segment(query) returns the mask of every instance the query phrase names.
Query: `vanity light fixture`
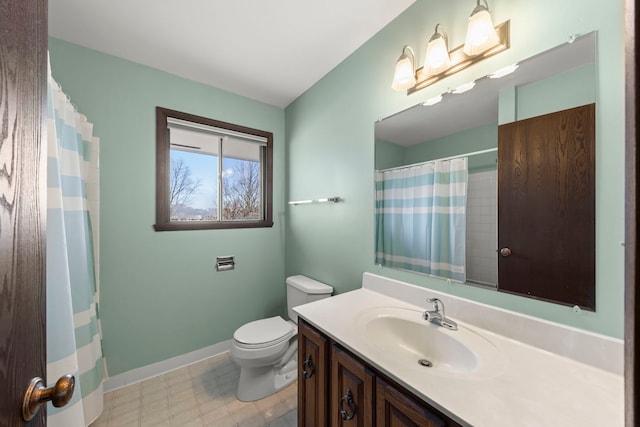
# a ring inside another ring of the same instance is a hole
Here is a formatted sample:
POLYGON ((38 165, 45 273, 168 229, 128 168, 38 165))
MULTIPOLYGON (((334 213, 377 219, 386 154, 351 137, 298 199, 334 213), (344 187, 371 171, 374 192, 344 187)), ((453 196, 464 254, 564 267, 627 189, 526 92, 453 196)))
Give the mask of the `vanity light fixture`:
POLYGON ((402 54, 396 64, 392 89, 400 91, 405 91, 410 94, 429 86, 474 64, 505 50, 510 47, 510 21, 506 21, 494 27, 492 23, 487 0, 476 0, 477 4, 469 18, 468 27, 465 44, 448 51, 448 36, 443 25, 437 23, 434 33, 428 41, 423 68, 417 68, 415 54, 412 48, 408 46, 403 47, 402 54))
POLYGON ((422 76, 425 78, 430 76, 439 74, 447 70, 451 67, 451 62, 448 50, 448 39, 446 29, 441 24, 437 24, 435 28, 434 33, 429 40, 426 50, 424 65, 421 71, 422 76), (440 32, 438 29, 440 26, 440 32))
POLYGON ((401 56, 397 60, 392 84, 391 86, 394 90, 403 91, 415 86, 416 82, 415 73, 416 75, 415 62, 415 53, 411 47, 406 44, 403 48, 401 56), (411 59, 407 53, 407 52, 411 54, 411 59))
POLYGON ((484 5, 481 4, 481 0, 477 0, 477 5, 472 12, 469 18, 466 39, 463 50, 465 54, 470 56, 477 55, 497 45, 500 41, 493 24, 486 0, 484 0, 484 5))

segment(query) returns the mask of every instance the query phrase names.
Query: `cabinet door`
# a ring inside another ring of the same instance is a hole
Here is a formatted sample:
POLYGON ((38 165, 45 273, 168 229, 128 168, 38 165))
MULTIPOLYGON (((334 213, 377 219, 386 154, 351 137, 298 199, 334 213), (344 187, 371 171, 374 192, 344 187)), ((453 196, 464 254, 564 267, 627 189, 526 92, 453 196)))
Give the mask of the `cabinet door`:
POLYGON ((445 419, 441 417, 431 410, 423 403, 419 403, 415 400, 405 395, 393 386, 378 377, 376 380, 376 427, 441 427, 449 425, 458 425, 445 422, 445 419))
POLYGON ((328 339, 299 318, 298 334, 298 427, 325 427, 327 423, 328 372, 329 368, 328 361, 328 339))
POLYGON ((331 366, 330 425, 334 427, 342 426, 349 427, 368 427, 373 426, 373 403, 375 374, 363 364, 348 354, 345 350, 334 344, 331 351, 331 366))

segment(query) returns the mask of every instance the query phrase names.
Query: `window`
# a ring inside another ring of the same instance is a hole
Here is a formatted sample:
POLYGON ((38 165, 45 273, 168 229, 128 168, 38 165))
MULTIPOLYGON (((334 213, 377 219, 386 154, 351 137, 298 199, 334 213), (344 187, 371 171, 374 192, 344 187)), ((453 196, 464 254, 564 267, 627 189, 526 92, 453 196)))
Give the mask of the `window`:
POLYGON ((236 228, 269 227, 273 226, 272 215, 272 181, 273 137, 272 133, 158 107, 156 111, 157 186, 155 231, 236 228))

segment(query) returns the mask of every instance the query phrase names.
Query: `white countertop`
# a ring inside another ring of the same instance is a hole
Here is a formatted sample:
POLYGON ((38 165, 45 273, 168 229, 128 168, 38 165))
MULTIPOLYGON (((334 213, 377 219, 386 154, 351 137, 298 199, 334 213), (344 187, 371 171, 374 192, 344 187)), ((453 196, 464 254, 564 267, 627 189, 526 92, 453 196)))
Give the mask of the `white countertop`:
MULTIPOLYGON (((490 375, 442 375, 428 369, 417 372, 415 367, 395 362, 369 342, 367 337, 358 326, 362 313, 374 307, 395 307, 415 310, 418 316, 427 307, 421 307, 363 288, 357 290, 294 308, 299 315, 381 372, 392 378, 429 404, 460 423, 477 427, 572 426, 624 426, 624 388, 622 376, 521 342, 463 322, 450 315, 461 327, 478 333, 488 339, 498 350, 500 357, 494 373, 490 375)), ((453 334, 458 331, 446 331, 453 334)))

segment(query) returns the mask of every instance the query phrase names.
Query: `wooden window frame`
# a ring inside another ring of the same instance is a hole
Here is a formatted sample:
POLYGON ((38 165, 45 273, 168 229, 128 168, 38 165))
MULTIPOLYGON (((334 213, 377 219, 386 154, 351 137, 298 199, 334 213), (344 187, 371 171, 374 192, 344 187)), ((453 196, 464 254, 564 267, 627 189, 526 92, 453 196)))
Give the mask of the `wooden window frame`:
POLYGON ((168 109, 156 106, 156 222, 153 226, 156 231, 198 230, 217 229, 256 228, 273 227, 273 134, 268 132, 178 111, 168 109), (267 140, 265 156, 263 163, 264 169, 262 189, 264 194, 263 207, 263 219, 259 220, 218 221, 170 221, 169 189, 170 146, 168 144, 168 118, 173 118, 265 138, 267 140))

